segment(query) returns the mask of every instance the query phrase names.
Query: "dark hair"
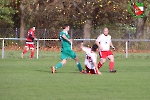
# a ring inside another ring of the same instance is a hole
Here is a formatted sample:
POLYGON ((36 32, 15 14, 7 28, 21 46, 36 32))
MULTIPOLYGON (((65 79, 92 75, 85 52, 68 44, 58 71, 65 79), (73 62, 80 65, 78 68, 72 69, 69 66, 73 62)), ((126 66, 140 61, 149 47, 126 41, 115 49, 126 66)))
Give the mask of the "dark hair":
POLYGON ((64 24, 64 26, 62 28, 64 29, 70 25, 68 24, 64 24))
POLYGON ((92 51, 96 51, 98 47, 98 45, 97 44, 93 44, 92 49, 92 51))

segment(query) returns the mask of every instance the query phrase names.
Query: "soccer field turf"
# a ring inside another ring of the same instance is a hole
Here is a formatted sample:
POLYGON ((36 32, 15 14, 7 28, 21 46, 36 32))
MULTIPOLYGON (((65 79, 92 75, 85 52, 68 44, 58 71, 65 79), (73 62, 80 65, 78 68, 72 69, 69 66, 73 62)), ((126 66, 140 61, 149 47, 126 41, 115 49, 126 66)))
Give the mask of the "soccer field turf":
MULTIPOLYGON (((15 53, 15 54, 11 53, 4 59, 0 59, 0 100, 149 100, 150 96, 150 77, 149 79, 150 73, 150 59, 149 54, 130 55, 130 58, 125 58, 123 54, 115 54, 115 69, 118 71, 115 73, 109 73, 108 60, 101 69, 102 75, 95 75, 79 74, 78 70, 73 60, 69 59, 66 65, 59 69, 57 71, 55 74, 51 74, 51 66, 56 64, 60 61, 58 52, 47 52, 38 59, 30 59, 26 57, 30 55, 28 53, 23 60, 20 58, 20 54, 15 53), (10 57, 14 55, 18 55, 15 57, 10 57)), ((84 63, 84 52, 79 52, 81 53, 77 53, 80 59, 82 67, 84 63)))

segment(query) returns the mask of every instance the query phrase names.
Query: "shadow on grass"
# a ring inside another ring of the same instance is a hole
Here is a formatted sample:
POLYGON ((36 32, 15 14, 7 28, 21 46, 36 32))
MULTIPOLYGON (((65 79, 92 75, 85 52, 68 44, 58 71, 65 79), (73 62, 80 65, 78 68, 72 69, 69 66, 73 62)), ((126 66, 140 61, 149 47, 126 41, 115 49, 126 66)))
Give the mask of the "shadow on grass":
MULTIPOLYGON (((81 74, 77 71, 73 71, 69 72, 65 71, 67 72, 61 71, 58 71, 54 72, 59 74, 60 72, 60 74, 63 73, 68 73, 81 74)), ((51 75, 51 70, 47 71, 49 70, 34 70, 39 72, 50 73, 51 75)), ((100 71, 103 73, 110 73, 111 74, 109 71, 100 71)), ((83 74, 84 74, 84 73, 83 72, 83 74)), ((86 74, 86 73, 85 72, 85 74, 86 74)))
MULTIPOLYGON (((44 71, 46 70, 36 70, 34 71, 42 72, 51 73, 51 70, 47 71, 49 70, 44 71)), ((61 71, 57 71, 54 73, 80 73, 78 72, 69 72, 65 71, 67 72, 61 72, 63 71, 59 72, 61 71)))

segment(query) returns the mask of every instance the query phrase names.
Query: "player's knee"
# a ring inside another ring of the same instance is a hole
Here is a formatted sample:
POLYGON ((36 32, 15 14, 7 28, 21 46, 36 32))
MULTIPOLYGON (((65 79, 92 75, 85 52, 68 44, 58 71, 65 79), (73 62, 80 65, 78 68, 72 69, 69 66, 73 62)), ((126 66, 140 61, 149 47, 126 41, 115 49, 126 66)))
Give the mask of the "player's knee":
POLYGON ((63 65, 66 64, 67 60, 62 60, 62 63, 63 65))
POLYGON ((110 62, 114 62, 114 59, 110 59, 110 62))
POLYGON ((75 58, 75 62, 79 62, 79 59, 77 58, 75 58))
POLYGON ((108 59, 112 62, 114 62, 114 57, 112 56, 108 59))
POLYGON ((34 51, 34 48, 31 48, 32 51, 34 51))
POLYGON ((106 61, 106 59, 103 59, 100 61, 103 65, 106 61))
POLYGON ((30 49, 27 47, 24 48, 28 51, 30 49))

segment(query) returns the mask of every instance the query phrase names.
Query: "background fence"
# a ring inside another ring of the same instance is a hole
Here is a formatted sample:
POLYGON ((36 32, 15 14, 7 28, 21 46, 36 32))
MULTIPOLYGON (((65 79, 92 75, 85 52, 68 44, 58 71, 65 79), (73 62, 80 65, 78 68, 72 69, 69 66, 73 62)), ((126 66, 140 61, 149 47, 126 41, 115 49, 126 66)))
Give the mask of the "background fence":
MULTIPOLYGON (((150 33, 148 33, 145 29, 145 33, 144 33, 146 38, 138 40, 134 38, 134 34, 135 30, 122 30, 118 28, 118 30, 108 30, 111 32, 109 33, 112 37, 112 40, 114 45, 116 48, 116 52, 126 52, 126 48, 128 48, 128 52, 136 53, 141 52, 150 52, 150 33), (127 42, 127 46, 126 44, 127 42)), ((35 34, 36 37, 40 40, 38 46, 39 44, 39 50, 54 51, 60 51, 60 42, 57 40, 59 35, 60 29, 56 30, 42 29, 36 29, 35 34)), ((0 39, 1 37, 0 44, 0 49, 2 50, 3 44, 6 50, 21 50, 24 48, 25 42, 25 37, 24 39, 20 39, 19 29, 18 28, 12 29, 4 29, 0 28, 0 39), (3 43, 3 41, 1 41, 5 38, 4 45, 3 43), (14 38, 16 39, 11 39, 14 38)), ((70 36, 74 39, 73 42, 73 48, 75 51, 79 51, 82 50, 78 47, 80 47, 80 43, 84 40, 85 42, 85 39, 83 39, 83 30, 75 30, 71 29, 70 32, 70 36)), ((91 38, 88 40, 88 44, 85 45, 90 47, 94 43, 96 38, 102 33, 102 29, 96 29, 98 30, 93 30, 89 33, 91 33, 91 38)), ((37 44, 37 41, 35 41, 35 44, 37 44)), ((27 33, 27 30, 24 31, 27 33)))
MULTIPOLYGON (((147 30, 144 31, 144 38, 140 40, 144 40, 142 41, 144 42, 140 41, 137 42, 135 39, 135 28, 125 28, 121 27, 123 28, 111 29, 109 30, 109 34, 111 35, 113 40, 115 40, 114 44, 117 48, 119 51, 119 49, 123 49, 125 47, 124 40, 127 41, 128 39, 129 43, 129 49, 142 50, 150 50, 150 46, 149 43, 145 42, 146 41, 150 39, 150 32, 147 30), (135 40, 135 41, 129 41, 131 40, 135 40), (119 40, 121 41, 118 41, 119 40)), ((36 29, 35 32, 35 36, 39 39, 58 39, 59 33, 61 30, 59 29, 51 30, 44 28, 46 29, 36 29)), ((19 28, 11 29, 13 28, 0 28, 0 38, 19 38, 20 36, 19 32, 20 34, 19 28)), ((42 40, 44 41, 40 41, 40 47, 52 48, 60 45, 58 41, 48 41, 42 40)), ((83 30, 77 30, 71 29, 70 31, 70 35, 72 39, 83 39, 83 30)), ((91 30, 91 32, 90 39, 95 39, 101 34, 103 29, 97 29, 95 30, 91 30)), ((9 41, 5 41, 5 45, 8 46, 15 45, 19 46, 23 46, 23 45, 20 41, 16 41, 10 40, 9 41)), ((82 41, 73 41, 74 43, 73 42, 74 47, 79 45, 78 44, 82 41)), ((88 43, 89 46, 93 44, 93 40, 90 40, 88 43)), ((28 29, 26 29, 25 32, 26 34, 28 30, 28 29)), ((27 34, 24 35, 25 38, 27 34)), ((1 46, 1 41, 0 44, 1 46)))
MULTIPOLYGON (((113 44, 118 44, 117 49, 116 47, 117 52, 121 52, 125 53, 125 57, 128 58, 128 54, 129 52, 136 53, 150 53, 149 47, 148 47, 150 43, 150 40, 145 40, 147 39, 142 40, 138 40, 134 39, 136 40, 122 39, 113 39, 113 42, 117 42, 113 44), (139 48, 139 50, 133 49, 132 50, 130 49, 129 48, 131 44, 133 44, 135 48, 137 44, 137 48, 139 48), (141 47, 141 51, 140 49, 141 47)), ((43 51, 41 50, 48 51, 60 51, 60 46, 57 45, 60 45, 59 39, 37 39, 36 42, 36 57, 38 60, 39 56, 39 51, 43 51), (54 44, 56 45, 50 48, 51 49, 46 49, 46 47, 43 47, 43 49, 40 45, 41 42, 45 41, 50 42, 52 41, 58 44, 54 44)), ((2 53, 1 54, 3 59, 5 56, 5 51, 18 51, 24 49, 18 45, 19 41, 24 41, 24 43, 26 39, 24 38, 0 38, 1 41, 2 39, 2 50, 1 48, 2 53), (7 44, 9 41, 11 45, 9 45, 7 44)), ((93 43, 91 43, 92 45, 95 41, 95 39, 73 39, 73 44, 72 46, 75 51, 77 51, 81 50, 80 47, 80 45, 81 41, 89 40, 93 43)), ((13 53, 9 53, 9 56, 13 55, 11 54, 13 53)), ((86 45, 89 46, 90 48, 90 45, 86 45)), ((20 53, 21 55, 21 52, 20 53)))

